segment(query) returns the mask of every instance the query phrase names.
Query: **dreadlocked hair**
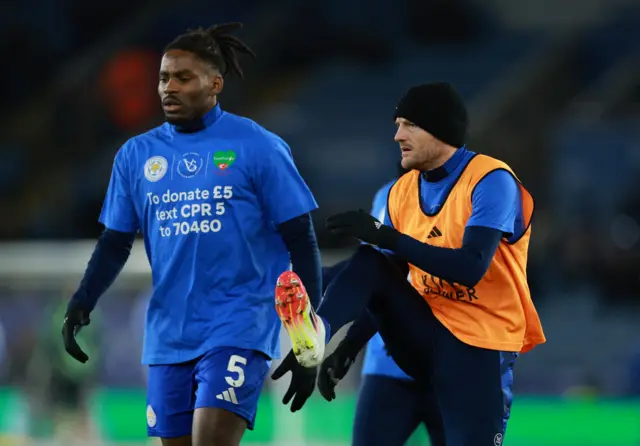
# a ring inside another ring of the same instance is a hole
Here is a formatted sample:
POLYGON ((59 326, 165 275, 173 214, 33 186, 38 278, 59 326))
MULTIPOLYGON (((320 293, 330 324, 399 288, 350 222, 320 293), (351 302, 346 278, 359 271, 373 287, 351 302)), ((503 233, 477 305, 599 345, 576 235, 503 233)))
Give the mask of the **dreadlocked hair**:
POLYGON ((164 52, 171 50, 183 50, 194 54, 202 60, 210 64, 219 69, 223 76, 231 72, 243 79, 243 71, 238 60, 238 53, 246 54, 255 59, 256 55, 247 45, 238 38, 230 34, 244 27, 242 23, 234 22, 224 24, 214 25, 206 29, 200 27, 193 30, 189 30, 184 34, 180 35, 165 47, 164 52))

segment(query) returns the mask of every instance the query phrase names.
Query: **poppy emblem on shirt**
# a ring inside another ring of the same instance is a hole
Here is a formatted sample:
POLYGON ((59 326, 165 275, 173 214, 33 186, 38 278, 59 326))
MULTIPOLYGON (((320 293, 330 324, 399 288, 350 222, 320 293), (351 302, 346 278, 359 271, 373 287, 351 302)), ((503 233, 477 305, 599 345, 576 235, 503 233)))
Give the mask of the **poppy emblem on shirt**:
POLYGON ((167 172, 168 168, 168 163, 165 157, 159 156, 154 156, 147 160, 144 166, 144 174, 146 179, 151 182, 156 182, 163 178, 167 172))

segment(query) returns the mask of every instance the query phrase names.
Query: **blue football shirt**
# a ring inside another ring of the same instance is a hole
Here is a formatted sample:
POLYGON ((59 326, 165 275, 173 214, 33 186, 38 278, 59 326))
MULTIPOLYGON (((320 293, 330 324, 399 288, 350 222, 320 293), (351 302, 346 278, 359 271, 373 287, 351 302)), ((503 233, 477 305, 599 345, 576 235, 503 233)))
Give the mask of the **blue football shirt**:
POLYGON ((290 149, 282 139, 248 119, 222 111, 219 104, 205 116, 205 129, 194 133, 181 133, 168 123, 128 140, 116 155, 111 177, 100 220, 109 229, 126 232, 142 231, 146 252, 152 269, 153 293, 147 309, 143 353, 143 364, 174 364, 194 359, 214 348, 222 346, 258 350, 273 358, 280 356, 279 345, 280 322, 274 307, 274 288, 279 274, 290 267, 289 254, 277 229, 279 224, 317 208, 316 201, 295 166, 290 149))

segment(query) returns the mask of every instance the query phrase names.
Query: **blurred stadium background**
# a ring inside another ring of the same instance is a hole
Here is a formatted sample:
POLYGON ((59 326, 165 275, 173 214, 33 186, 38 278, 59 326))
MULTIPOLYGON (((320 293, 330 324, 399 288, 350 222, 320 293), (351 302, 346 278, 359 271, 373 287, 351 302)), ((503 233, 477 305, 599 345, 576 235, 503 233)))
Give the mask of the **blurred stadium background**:
MULTIPOLYGON (((0 445, 144 445, 145 433, 144 369, 139 364, 145 297, 150 272, 140 242, 121 277, 102 300, 88 334, 93 366, 78 369, 64 360, 59 340, 60 310, 80 278, 101 227, 96 222, 115 152, 128 137, 162 122, 155 88, 161 47, 186 28, 233 20, 246 23, 241 37, 259 53, 258 61, 245 63, 246 81, 229 80, 220 101, 226 110, 250 116, 289 141, 298 165, 321 205, 314 218, 327 265, 347 256, 353 246, 340 245, 323 231, 323 217, 336 211, 368 206, 377 188, 393 177, 397 154, 390 117, 397 98, 413 83, 447 79, 466 97, 472 116, 472 148, 508 161, 533 193, 537 204, 529 267, 530 283, 550 342, 520 359, 516 367, 516 400, 505 443, 511 446, 640 446, 640 202, 640 4, 635 0, 306 0, 167 1, 115 0, 94 3, 77 0, 25 0, 4 5, 0 20, 2 107, 0 125, 0 237, 0 445), (79 408, 69 402, 69 390, 49 379, 54 368, 62 368, 84 388, 79 408)), ((280 403, 285 384, 269 382, 260 404, 256 430, 247 434, 242 444, 292 446, 348 445, 359 378, 356 370, 342 383, 338 399, 330 404, 315 397, 302 412, 291 415, 280 403)), ((411 445, 427 444, 420 431, 411 445)))

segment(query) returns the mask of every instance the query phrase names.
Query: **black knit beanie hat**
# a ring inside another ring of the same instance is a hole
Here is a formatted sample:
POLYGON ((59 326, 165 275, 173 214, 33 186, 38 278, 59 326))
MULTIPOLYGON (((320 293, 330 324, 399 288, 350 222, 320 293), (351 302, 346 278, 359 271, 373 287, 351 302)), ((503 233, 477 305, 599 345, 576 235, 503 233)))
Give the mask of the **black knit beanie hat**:
POLYGON ((460 96, 451 85, 445 82, 435 82, 412 87, 399 101, 394 114, 394 120, 399 117, 409 120, 441 141, 457 148, 461 147, 465 144, 468 125, 468 115, 465 104, 460 96))

